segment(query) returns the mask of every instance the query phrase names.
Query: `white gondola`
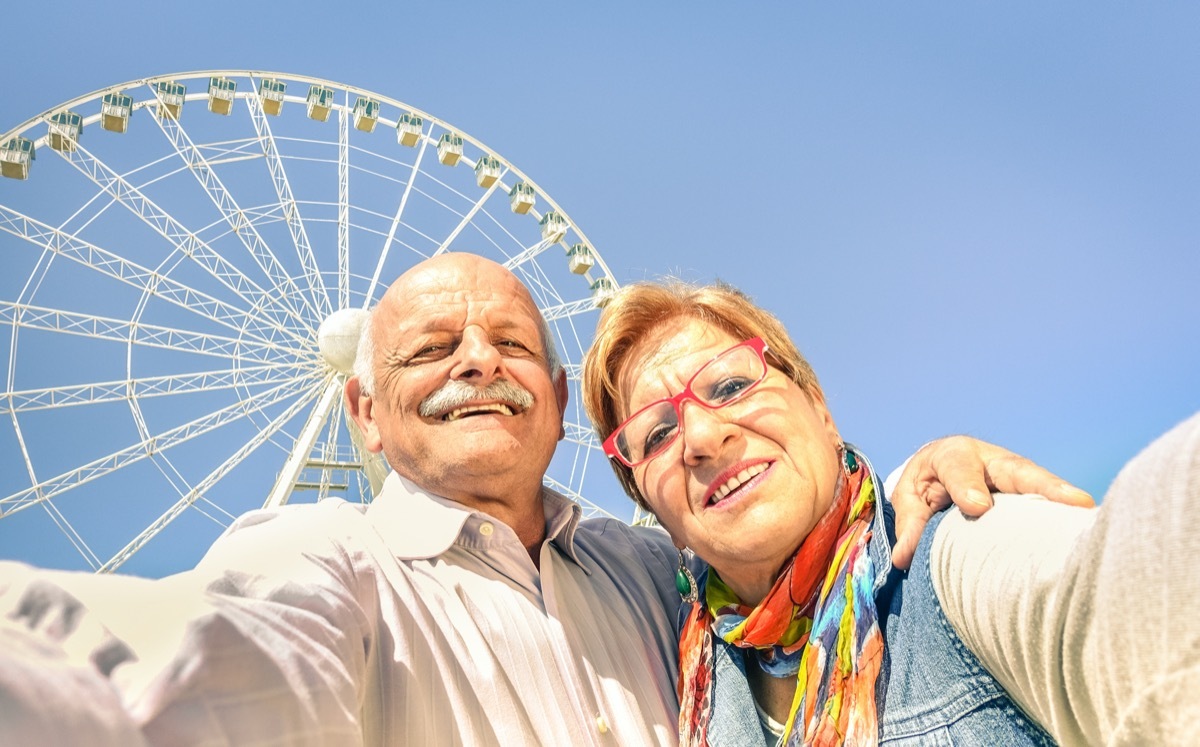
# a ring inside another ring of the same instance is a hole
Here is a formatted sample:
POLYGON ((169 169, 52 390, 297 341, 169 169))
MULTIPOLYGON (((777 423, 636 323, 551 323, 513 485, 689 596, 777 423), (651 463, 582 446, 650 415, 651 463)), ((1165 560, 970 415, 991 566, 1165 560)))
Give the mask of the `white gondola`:
POLYGON ((612 280, 608 276, 604 276, 594 280, 590 286, 594 302, 599 307, 604 307, 615 293, 615 286, 612 280))
POLYGON ((101 119, 102 127, 107 130, 120 133, 126 132, 132 108, 133 101, 131 97, 123 93, 110 93, 103 96, 101 108, 101 119))
POLYGON ((554 210, 546 212, 539 221, 539 225, 541 229, 541 234, 544 241, 552 243, 559 241, 566 233, 568 226, 566 219, 554 210))
POLYGON ((259 94, 264 112, 270 115, 279 115, 282 109, 286 88, 286 83, 270 78, 266 78, 260 81, 259 94))
POLYGON ((524 181, 520 181, 515 184, 509 192, 510 202, 510 206, 513 212, 519 214, 527 214, 536 202, 536 192, 533 186, 524 181))
POLYGON ((483 188, 490 188, 498 179, 502 171, 502 165, 498 158, 490 155, 484 155, 476 162, 475 171, 477 185, 483 188))
POLYGON ((156 112, 160 118, 169 116, 177 121, 180 117, 186 94, 185 86, 175 81, 158 81, 153 86, 159 100, 156 112))
POLYGON ((232 110, 236 89, 236 82, 229 78, 223 77, 210 77, 208 87, 208 107, 211 112, 223 115, 229 115, 232 110))
POLYGON ((567 252, 568 266, 572 273, 581 275, 586 273, 594 266, 595 262, 590 249, 586 244, 580 243, 575 243, 567 252))
POLYGON ((82 129, 82 116, 67 109, 53 114, 48 125, 49 143, 52 149, 62 152, 69 152, 74 151, 76 142, 81 137, 82 129))
POLYGON ((359 96, 356 101, 353 110, 354 124, 357 129, 364 132, 372 133, 378 120, 380 105, 378 101, 365 97, 359 96))
POLYGON ((450 166, 456 165, 463 153, 463 137, 454 133, 445 133, 440 137, 437 147, 437 151, 439 160, 442 164, 450 166))
POLYGON ((21 180, 27 179, 31 162, 36 157, 34 144, 32 140, 18 136, 0 145, 0 175, 21 180))
POLYGON ((405 146, 412 147, 418 143, 421 135, 423 124, 423 120, 420 116, 409 113, 405 113, 397 120, 397 139, 400 144, 405 146))
POLYGON ((323 122, 327 121, 333 106, 334 96, 334 90, 315 84, 310 87, 307 97, 307 114, 312 119, 323 122))

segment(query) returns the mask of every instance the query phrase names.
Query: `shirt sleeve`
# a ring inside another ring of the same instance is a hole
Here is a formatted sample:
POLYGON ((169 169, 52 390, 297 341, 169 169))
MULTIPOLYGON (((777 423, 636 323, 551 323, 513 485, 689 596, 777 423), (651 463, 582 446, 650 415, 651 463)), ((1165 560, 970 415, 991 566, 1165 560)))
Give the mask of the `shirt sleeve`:
POLYGON ((1184 744, 1193 741, 1200 718, 1200 595, 1195 594, 1194 563, 1200 544, 1200 414, 1163 437, 1127 465, 1097 509, 1083 509, 1052 503, 1033 496, 998 496, 993 509, 978 519, 966 519, 955 510, 939 526, 933 544, 931 570, 938 599, 957 633, 1019 705, 1064 744, 1184 744))
MULTIPOLYGON (((369 569, 356 566, 352 525, 362 515, 355 510, 304 506, 298 511, 256 512, 241 518, 211 549, 195 570, 159 581, 36 572, 31 586, 4 601, 6 609, 28 603, 29 589, 58 589, 49 612, 74 622, 83 632, 57 642, 48 633, 53 626, 27 624, 9 634, 24 636, 36 689, 76 685, 104 694, 104 698, 79 710, 103 723, 116 740, 132 723, 148 744, 280 744, 317 745, 361 742, 360 708, 373 635, 372 595, 358 592, 369 580, 369 569), (105 650, 115 665, 96 667, 97 653, 105 650)), ((34 728, 54 710, 32 703, 26 688, 17 690, 13 705, 34 728)), ((27 743, 93 743, 92 733, 79 731, 74 739, 32 740, 27 743)), ((113 743, 139 744, 135 738, 113 743)))

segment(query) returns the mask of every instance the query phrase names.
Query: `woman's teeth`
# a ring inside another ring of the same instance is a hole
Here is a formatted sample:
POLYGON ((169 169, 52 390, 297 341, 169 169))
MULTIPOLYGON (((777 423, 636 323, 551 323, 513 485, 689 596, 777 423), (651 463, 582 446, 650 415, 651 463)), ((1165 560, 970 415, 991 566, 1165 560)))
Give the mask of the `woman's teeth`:
POLYGON ((710 503, 715 504, 721 501, 737 488, 768 469, 769 464, 765 463, 759 463, 740 472, 717 489, 712 496, 710 503))

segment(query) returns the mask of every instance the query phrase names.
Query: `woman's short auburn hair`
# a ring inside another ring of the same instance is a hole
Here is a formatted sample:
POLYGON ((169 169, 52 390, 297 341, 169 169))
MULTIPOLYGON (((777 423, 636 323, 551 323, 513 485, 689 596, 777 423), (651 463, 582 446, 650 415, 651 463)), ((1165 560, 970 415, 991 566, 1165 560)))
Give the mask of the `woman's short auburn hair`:
MULTIPOLYGON (((692 318, 720 329, 739 340, 761 337, 766 342, 768 363, 786 375, 812 397, 823 397, 815 372, 796 347, 783 325, 774 315, 758 306, 743 292, 723 282, 704 285, 670 279, 658 282, 640 282, 623 287, 608 301, 599 320, 594 342, 584 358, 581 389, 586 412, 603 442, 623 421, 617 381, 632 352, 653 329, 676 318, 692 318)), ((613 458, 609 461, 625 491, 645 510, 651 510, 637 486, 631 469, 613 458)))

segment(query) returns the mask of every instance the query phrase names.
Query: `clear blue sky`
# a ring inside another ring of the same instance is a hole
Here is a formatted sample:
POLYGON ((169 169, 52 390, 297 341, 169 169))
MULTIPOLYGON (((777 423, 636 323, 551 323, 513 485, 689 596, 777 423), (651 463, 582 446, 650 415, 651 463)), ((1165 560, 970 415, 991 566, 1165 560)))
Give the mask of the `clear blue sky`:
POLYGON ((200 69, 265 69, 318 76, 386 94, 460 126, 533 176, 583 229, 621 282, 674 273, 693 279, 721 278, 742 287, 783 318, 820 375, 841 430, 886 469, 932 437, 961 431, 1007 445, 1100 496, 1122 463, 1155 436, 1200 408, 1200 66, 1200 6, 1183 3, 886 3, 826 6, 818 3, 484 3, 218 3, 16 4, 6 8, 0 132, 80 94, 130 79, 200 69))

